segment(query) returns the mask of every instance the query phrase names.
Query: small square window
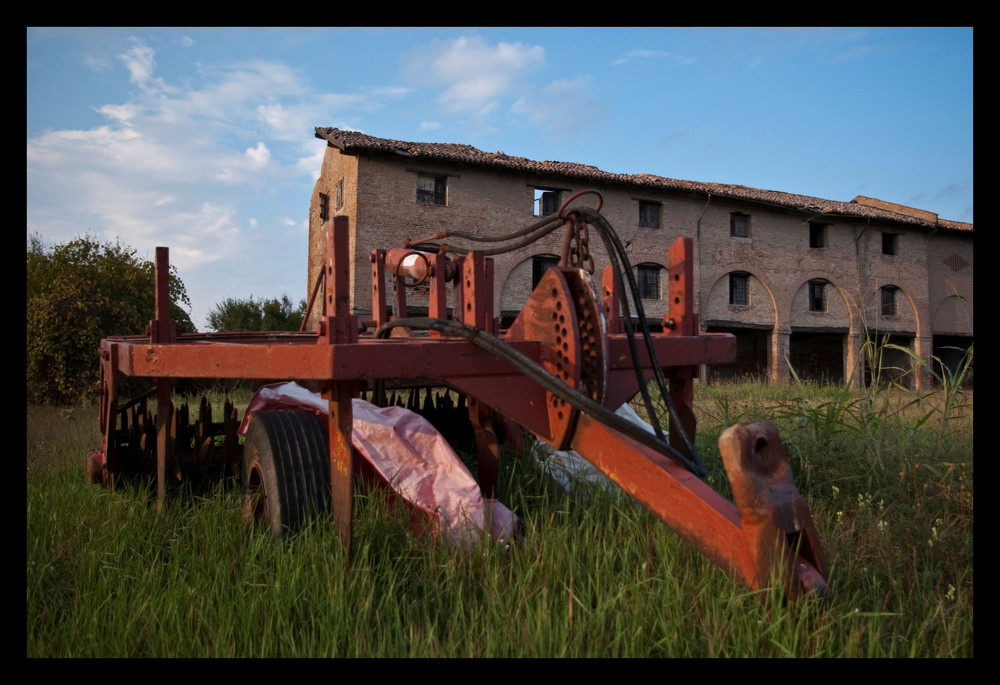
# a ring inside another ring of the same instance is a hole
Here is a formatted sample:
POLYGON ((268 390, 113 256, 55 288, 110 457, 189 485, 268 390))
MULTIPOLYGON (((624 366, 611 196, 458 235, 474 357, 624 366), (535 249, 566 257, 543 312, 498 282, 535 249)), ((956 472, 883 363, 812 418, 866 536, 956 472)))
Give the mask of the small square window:
POLYGON ((560 191, 552 189, 536 188, 534 192, 534 201, 533 210, 535 216, 549 216, 555 214, 559 209, 560 191))
POLYGON ((639 201, 639 226, 643 228, 660 229, 660 214, 661 204, 657 202, 639 201))
POLYGON ((637 267, 638 287, 641 299, 660 300, 660 274, 662 267, 652 264, 644 264, 637 267))
POLYGON ((826 234, 827 226, 824 224, 820 224, 812 222, 809 225, 809 244, 810 248, 822 248, 826 247, 826 234))
POLYGON ((730 214, 730 229, 731 237, 747 238, 750 237, 750 230, 749 226, 750 220, 750 215, 743 213, 735 212, 730 214))
POLYGON ((809 311, 814 312, 826 312, 825 287, 826 283, 822 281, 813 281, 808 284, 809 311))
POLYGON ((749 306, 749 275, 745 274, 732 273, 729 277, 729 301, 730 305, 739 306, 749 306))
POLYGON ((326 222, 329 218, 329 195, 321 192, 319 195, 319 216, 322 222, 326 222))
POLYGON ((882 232, 882 254, 887 255, 896 255, 898 252, 898 236, 897 234, 882 232))
POLYGON ((416 198, 417 202, 422 204, 443 205, 447 205, 447 177, 424 174, 417 174, 417 189, 416 198))
POLYGON ((887 286, 880 289, 880 312, 882 316, 891 317, 896 315, 896 288, 891 286, 887 286))
POLYGON ((558 265, 560 258, 550 255, 539 255, 532 258, 532 290, 536 287, 546 271, 552 266, 558 265))
POLYGON ((336 183, 336 193, 335 197, 336 201, 335 207, 338 211, 343 207, 344 203, 344 179, 342 178, 336 183))

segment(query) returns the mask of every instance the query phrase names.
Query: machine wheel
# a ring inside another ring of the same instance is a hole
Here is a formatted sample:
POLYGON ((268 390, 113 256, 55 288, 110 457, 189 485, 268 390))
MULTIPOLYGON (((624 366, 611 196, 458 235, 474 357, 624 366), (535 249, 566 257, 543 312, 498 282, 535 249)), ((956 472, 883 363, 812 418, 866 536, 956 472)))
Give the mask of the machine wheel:
POLYGON ((265 525, 275 537, 297 531, 314 516, 330 510, 330 468, 326 438, 315 416, 310 412, 298 410, 278 410, 258 413, 253 416, 248 427, 243 452, 242 478, 244 491, 243 518, 250 525, 257 523, 265 525))

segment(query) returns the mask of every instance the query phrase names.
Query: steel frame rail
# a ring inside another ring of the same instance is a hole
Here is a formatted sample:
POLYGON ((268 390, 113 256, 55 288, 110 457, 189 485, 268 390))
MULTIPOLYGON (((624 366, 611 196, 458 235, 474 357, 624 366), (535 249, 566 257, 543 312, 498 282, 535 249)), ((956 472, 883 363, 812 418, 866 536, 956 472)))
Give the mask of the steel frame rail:
MULTIPOLYGON (((333 520, 337 531, 349 551, 353 529, 351 401, 366 383, 381 379, 452 388, 469 395, 484 494, 495 490, 498 454, 493 422, 511 420, 558 449, 573 448, 682 537, 745 586, 757 589, 780 583, 794 596, 803 591, 823 591, 828 573, 820 542, 806 503, 796 490, 776 428, 765 422, 737 425, 724 433, 719 443, 736 502, 728 501, 662 451, 643 444, 575 408, 491 350, 433 329, 428 337, 360 338, 358 318, 351 314, 349 225, 347 217, 333 217, 328 224, 322 315, 315 333, 177 334, 168 313, 168 249, 156 250, 156 315, 145 336, 114 337, 101 341, 101 422, 105 468, 112 484, 116 468, 115 424, 130 403, 119 403, 117 375, 151 378, 155 385, 159 417, 156 447, 158 507, 163 507, 171 442, 172 383, 182 378, 316 381, 329 404, 328 425, 333 520)), ((376 327, 387 325, 386 263, 396 277, 393 308, 397 320, 407 315, 404 278, 429 280, 430 317, 447 318, 446 287, 453 281, 453 317, 469 329, 488 334, 571 389, 608 408, 615 408, 636 394, 637 382, 617 303, 621 296, 609 271, 603 273, 599 296, 580 271, 563 267, 549 270, 511 329, 502 332, 493 316, 493 261, 474 251, 452 262, 440 254, 420 257, 417 275, 401 273, 401 255, 379 250, 372 254, 373 313, 376 327)), ((735 358, 735 338, 727 334, 698 334, 693 305, 693 251, 690 239, 681 239, 670 250, 667 278, 670 313, 651 342, 669 383, 671 398, 692 441, 697 427, 692 409, 693 381, 699 364, 725 363, 735 358)), ((647 352, 640 350, 637 361, 647 379, 653 374, 647 352)), ((669 447, 683 450, 672 431, 669 447)))

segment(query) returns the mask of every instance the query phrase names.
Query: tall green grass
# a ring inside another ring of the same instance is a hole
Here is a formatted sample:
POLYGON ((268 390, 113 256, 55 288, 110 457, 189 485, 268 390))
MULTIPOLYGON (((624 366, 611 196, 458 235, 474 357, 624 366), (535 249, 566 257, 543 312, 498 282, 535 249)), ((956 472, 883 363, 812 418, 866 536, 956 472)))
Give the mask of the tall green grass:
MULTIPOLYGON (((771 596, 742 589, 638 506, 611 491, 583 485, 567 493, 549 480, 532 455, 502 455, 500 498, 520 515, 525 535, 524 545, 507 547, 484 540, 466 549, 415 537, 377 495, 358 494, 353 559, 349 565, 332 527, 322 522, 281 543, 241 524, 238 484, 224 480, 209 492, 176 491, 159 515, 145 488, 104 491, 84 481, 84 455, 97 444, 96 409, 28 407, 26 538, 26 645, 28 657, 811 657, 973 657, 972 413, 951 412, 947 431, 940 431, 944 398, 940 392, 915 397, 896 387, 850 392, 802 383, 785 386, 745 384, 697 386, 698 446, 711 469, 710 481, 721 479, 716 438, 730 423, 764 416, 778 422, 801 492, 810 504, 832 568, 827 597, 786 606, 771 596)), ((971 391, 959 403, 971 406, 971 391)))

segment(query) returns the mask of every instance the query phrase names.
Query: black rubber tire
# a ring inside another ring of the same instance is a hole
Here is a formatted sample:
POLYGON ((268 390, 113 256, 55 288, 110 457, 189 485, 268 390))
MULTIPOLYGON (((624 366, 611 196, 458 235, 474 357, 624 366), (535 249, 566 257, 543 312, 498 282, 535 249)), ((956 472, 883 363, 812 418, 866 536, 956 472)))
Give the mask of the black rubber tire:
POLYGON ((278 410, 258 413, 252 417, 247 430, 243 451, 242 476, 244 497, 243 510, 244 520, 249 524, 263 524, 276 538, 299 530, 315 516, 330 512, 330 467, 326 438, 315 415, 302 410, 278 410))

